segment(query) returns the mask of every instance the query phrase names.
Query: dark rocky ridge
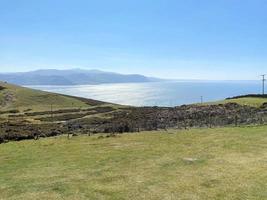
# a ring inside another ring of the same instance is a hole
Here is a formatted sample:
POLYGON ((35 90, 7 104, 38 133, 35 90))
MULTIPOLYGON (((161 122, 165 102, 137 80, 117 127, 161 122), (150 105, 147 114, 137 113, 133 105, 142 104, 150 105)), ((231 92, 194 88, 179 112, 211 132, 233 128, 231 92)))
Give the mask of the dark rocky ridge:
MULTIPOLYGON (((166 107, 128 107, 117 109, 110 107, 103 107, 96 111, 88 109, 84 111, 78 110, 68 110, 70 111, 74 111, 71 115, 60 110, 53 113, 56 114, 64 114, 50 118, 49 112, 37 113, 39 118, 41 113, 45 115, 40 120, 48 122, 40 124, 33 124, 23 120, 14 122, 4 122, 0 123, 0 142, 11 140, 31 139, 37 137, 45 137, 59 135, 65 133, 73 133, 90 134, 106 132, 104 133, 113 133, 134 132, 136 131, 166 129, 171 128, 182 129, 206 127, 213 127, 232 126, 258 124, 264 124, 267 120, 267 105, 265 104, 259 108, 244 106, 234 103, 226 103, 228 104, 210 105, 185 105, 172 108, 166 107), (95 113, 102 113, 101 117, 99 116, 94 116, 95 113), (92 115, 91 117, 82 118, 85 116, 92 115)), ((34 113, 26 113, 25 116, 34 116, 34 113)), ((13 118, 23 117, 23 115, 14 115, 13 118)))
POLYGON ((108 119, 99 119, 95 120, 89 119, 82 119, 74 120, 68 123, 75 127, 75 123, 80 125, 80 130, 85 130, 93 132, 127 132, 145 130, 152 130, 172 128, 176 128, 181 129, 193 127, 215 127, 231 125, 238 125, 261 124, 267 120, 267 113, 263 108, 259 108, 244 106, 234 103, 204 106, 194 105, 188 105, 171 108, 152 107, 130 108, 110 114, 107 113, 108 119))

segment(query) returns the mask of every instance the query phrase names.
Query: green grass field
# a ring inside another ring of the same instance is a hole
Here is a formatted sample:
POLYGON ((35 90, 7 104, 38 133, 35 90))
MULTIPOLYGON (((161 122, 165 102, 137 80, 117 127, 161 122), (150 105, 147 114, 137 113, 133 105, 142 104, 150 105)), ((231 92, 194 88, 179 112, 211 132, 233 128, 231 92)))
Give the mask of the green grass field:
MULTIPOLYGON (((223 100, 212 102, 206 102, 201 105, 213 105, 230 103, 236 103, 242 105, 250 106, 255 107, 259 107, 263 105, 263 103, 267 103, 267 98, 251 97, 244 97, 240 98, 234 99, 229 99, 223 100)), ((198 104, 200 105, 202 104, 198 104)))
POLYGON ((120 135, 116 137, 102 138, 98 136, 82 136, 74 137, 69 140, 64 136, 43 139, 36 141, 31 140, 18 142, 12 142, 0 145, 0 199, 52 199, 65 199, 69 200, 80 199, 160 199, 175 199, 202 200, 213 199, 260 200, 267 199, 267 126, 257 127, 226 128, 212 129, 195 129, 182 131, 176 130, 170 130, 166 132, 146 132, 120 135))
POLYGON ((218 102, 225 103, 237 103, 243 105, 251 106, 256 107, 260 107, 262 104, 267 102, 267 98, 261 98, 251 97, 248 97, 244 98, 232 99, 221 101, 218 102))

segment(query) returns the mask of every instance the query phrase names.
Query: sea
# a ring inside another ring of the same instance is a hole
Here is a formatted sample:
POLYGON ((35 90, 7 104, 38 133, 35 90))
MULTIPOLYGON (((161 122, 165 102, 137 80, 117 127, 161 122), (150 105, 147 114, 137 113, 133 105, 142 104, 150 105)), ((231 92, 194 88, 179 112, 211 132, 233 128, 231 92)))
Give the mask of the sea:
POLYGON ((52 92, 93 99, 112 103, 136 106, 171 106, 171 107, 180 105, 204 102, 208 102, 222 100, 229 97, 248 94, 258 94, 262 92, 262 85, 260 81, 164 81, 160 82, 132 83, 101 84, 97 85, 83 85, 61 86, 48 86, 50 85, 42 86, 26 86, 35 89, 52 92))

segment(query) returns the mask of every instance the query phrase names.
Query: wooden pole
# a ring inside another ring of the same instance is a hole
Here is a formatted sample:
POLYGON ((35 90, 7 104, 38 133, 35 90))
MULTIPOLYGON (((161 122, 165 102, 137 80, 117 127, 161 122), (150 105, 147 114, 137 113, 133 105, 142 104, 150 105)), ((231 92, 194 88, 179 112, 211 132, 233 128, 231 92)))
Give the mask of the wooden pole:
POLYGON ((260 76, 262 76, 262 95, 266 94, 265 93, 265 83, 266 79, 265 78, 266 74, 260 76))

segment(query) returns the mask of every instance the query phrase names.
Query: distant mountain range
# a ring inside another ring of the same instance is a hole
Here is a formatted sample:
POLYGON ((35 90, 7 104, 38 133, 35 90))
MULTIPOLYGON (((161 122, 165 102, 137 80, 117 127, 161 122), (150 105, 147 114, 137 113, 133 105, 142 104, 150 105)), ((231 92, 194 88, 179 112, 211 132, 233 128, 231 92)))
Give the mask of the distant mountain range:
POLYGON ((22 85, 74 85, 91 84, 114 83, 131 83, 150 82, 159 81, 162 79, 152 78, 137 74, 130 74, 128 75, 102 71, 98 70, 88 70, 76 69, 64 70, 48 69, 43 70, 39 70, 26 72, 8 73, 0 73, 0 80, 15 84, 22 85))

